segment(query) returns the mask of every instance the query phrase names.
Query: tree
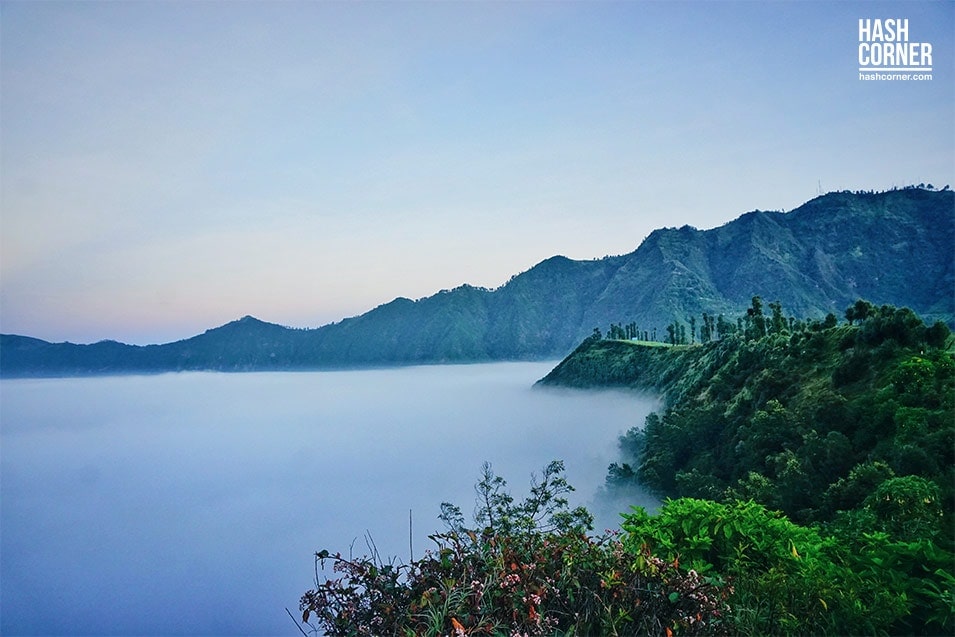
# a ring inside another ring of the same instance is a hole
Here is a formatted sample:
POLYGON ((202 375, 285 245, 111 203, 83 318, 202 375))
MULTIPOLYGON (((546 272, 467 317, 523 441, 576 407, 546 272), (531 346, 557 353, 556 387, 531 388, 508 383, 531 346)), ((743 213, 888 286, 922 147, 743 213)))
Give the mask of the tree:
POLYGON ((936 321, 931 327, 926 330, 925 337, 926 342, 929 346, 940 349, 944 347, 951 333, 949 328, 943 321, 936 321))
POLYGON ((612 340, 625 338, 625 334, 622 328, 617 324, 611 323, 607 334, 607 338, 612 340))
POLYGON ((734 326, 731 322, 726 320, 723 314, 719 314, 716 321, 716 327, 719 338, 725 338, 734 332, 734 326))
POLYGON ((758 296, 752 297, 751 306, 747 311, 746 315, 748 328, 746 335, 748 339, 756 339, 761 338, 766 335, 766 327, 765 318, 762 311, 762 299, 758 296))
POLYGON ((700 339, 701 343, 707 343, 711 340, 712 332, 710 322, 711 318, 705 311, 702 315, 703 322, 700 329, 700 339))
POLYGON ((769 307, 771 310, 771 317, 770 321, 771 331, 776 334, 780 334, 786 331, 787 326, 787 322, 784 316, 783 316, 781 303, 777 301, 774 303, 769 303, 769 307))
POLYGON ((631 339, 639 339, 639 332, 637 326, 635 322, 631 322, 625 326, 626 338, 631 339))
POLYGON ((920 539, 933 539, 941 534, 943 513, 940 503, 940 492, 936 483, 919 476, 909 475, 890 478, 881 483, 865 501, 864 506, 873 513, 880 528, 897 539, 905 541, 916 541, 920 539))
POLYGON ((873 305, 867 301, 859 299, 853 305, 846 309, 845 316, 849 324, 852 325, 855 320, 859 321, 860 323, 874 313, 875 309, 873 305))
POLYGON ((827 512, 831 515, 840 510, 844 511, 860 507, 865 499, 871 494, 878 485, 895 475, 892 469, 885 462, 869 460, 859 464, 851 469, 846 477, 841 477, 829 486, 823 496, 823 504, 827 512))

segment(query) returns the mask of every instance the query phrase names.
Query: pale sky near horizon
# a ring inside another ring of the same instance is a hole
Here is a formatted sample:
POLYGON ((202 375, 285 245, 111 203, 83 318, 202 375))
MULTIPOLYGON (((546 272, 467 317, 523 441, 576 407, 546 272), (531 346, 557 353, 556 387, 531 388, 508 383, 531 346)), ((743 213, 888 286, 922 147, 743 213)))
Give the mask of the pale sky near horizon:
POLYGON ((54 341, 154 343, 182 339, 248 314, 288 326, 315 327, 366 311, 399 296, 418 298, 465 283, 494 288, 553 254, 585 259, 630 252, 656 227, 717 227, 752 209, 793 209, 823 190, 883 189, 917 183, 955 184, 955 4, 948 2, 390 2, 0 2, 0 6, 0 330, 54 341), (907 18, 910 41, 933 44, 933 80, 920 82, 861 81, 858 73, 859 18, 907 18))

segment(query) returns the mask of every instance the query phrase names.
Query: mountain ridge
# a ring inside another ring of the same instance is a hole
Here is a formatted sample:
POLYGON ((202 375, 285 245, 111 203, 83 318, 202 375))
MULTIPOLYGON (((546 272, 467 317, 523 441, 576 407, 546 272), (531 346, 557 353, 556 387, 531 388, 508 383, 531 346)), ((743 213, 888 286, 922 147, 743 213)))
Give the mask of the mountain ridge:
POLYGON ((415 300, 398 297, 360 315, 312 329, 289 328, 247 316, 186 339, 158 345, 138 346, 106 341, 92 344, 52 343, 25 336, 0 335, 0 375, 15 376, 197 370, 239 371, 562 358, 596 327, 634 322, 641 331, 663 330, 670 322, 699 318, 703 312, 733 316, 746 309, 753 295, 780 302, 795 315, 808 318, 839 312, 858 298, 911 308, 928 320, 941 319, 953 325, 955 302, 955 192, 908 188, 877 193, 834 192, 816 198, 789 212, 752 210, 716 228, 701 230, 688 226, 655 229, 632 253, 580 261, 557 255, 544 260, 494 289, 463 285, 415 300))

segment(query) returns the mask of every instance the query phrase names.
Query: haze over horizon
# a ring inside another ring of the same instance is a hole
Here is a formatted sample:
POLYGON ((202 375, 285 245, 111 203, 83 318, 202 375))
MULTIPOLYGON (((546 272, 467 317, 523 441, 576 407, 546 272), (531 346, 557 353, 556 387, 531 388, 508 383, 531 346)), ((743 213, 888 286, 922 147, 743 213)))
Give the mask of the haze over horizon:
POLYGON ((39 3, 3 1, 0 15, 0 330, 54 341, 152 343, 180 340, 246 315, 294 327, 315 327, 358 314, 400 296, 416 299, 463 283, 494 288, 553 254, 585 259, 632 252, 653 229, 666 226, 717 227, 752 209, 791 210, 823 191, 891 188, 913 184, 955 185, 955 5, 948 3, 416 3, 39 3), (918 82, 860 82, 857 55, 859 18, 907 18, 911 40, 933 44, 933 80, 918 82))

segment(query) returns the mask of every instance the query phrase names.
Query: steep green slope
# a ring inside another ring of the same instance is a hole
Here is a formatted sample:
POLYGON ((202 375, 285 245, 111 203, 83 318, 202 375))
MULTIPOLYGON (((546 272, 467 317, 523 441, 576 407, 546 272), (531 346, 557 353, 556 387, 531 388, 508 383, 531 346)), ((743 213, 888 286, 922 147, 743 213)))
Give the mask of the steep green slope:
POLYGON ((635 480, 663 495, 712 498, 752 498, 800 521, 831 520, 837 511, 855 508, 880 483, 893 476, 916 475, 933 482, 944 496, 945 510, 951 515, 955 490, 955 365, 950 332, 942 322, 927 328, 911 310, 883 306, 879 308, 860 302, 864 319, 849 311, 854 323, 818 322, 769 327, 766 335, 755 334, 755 328, 703 345, 651 348, 625 342, 588 339, 540 383, 569 386, 626 386, 664 393, 666 408, 623 438, 624 463, 612 468, 610 481, 620 486, 635 480), (861 477, 874 483, 862 489, 861 477))
POLYGON ((764 321, 754 300, 739 332, 705 344, 656 347, 590 337, 540 383, 578 387, 621 386, 663 393, 665 407, 619 439, 623 460, 609 467, 606 487, 623 499, 638 484, 669 498, 656 516, 634 509, 624 518, 625 544, 632 550, 661 551, 666 559, 735 582, 729 601, 734 634, 951 634, 955 561, 955 339, 943 322, 927 327, 912 311, 858 301, 845 311, 845 324, 830 316, 824 321, 764 321))

